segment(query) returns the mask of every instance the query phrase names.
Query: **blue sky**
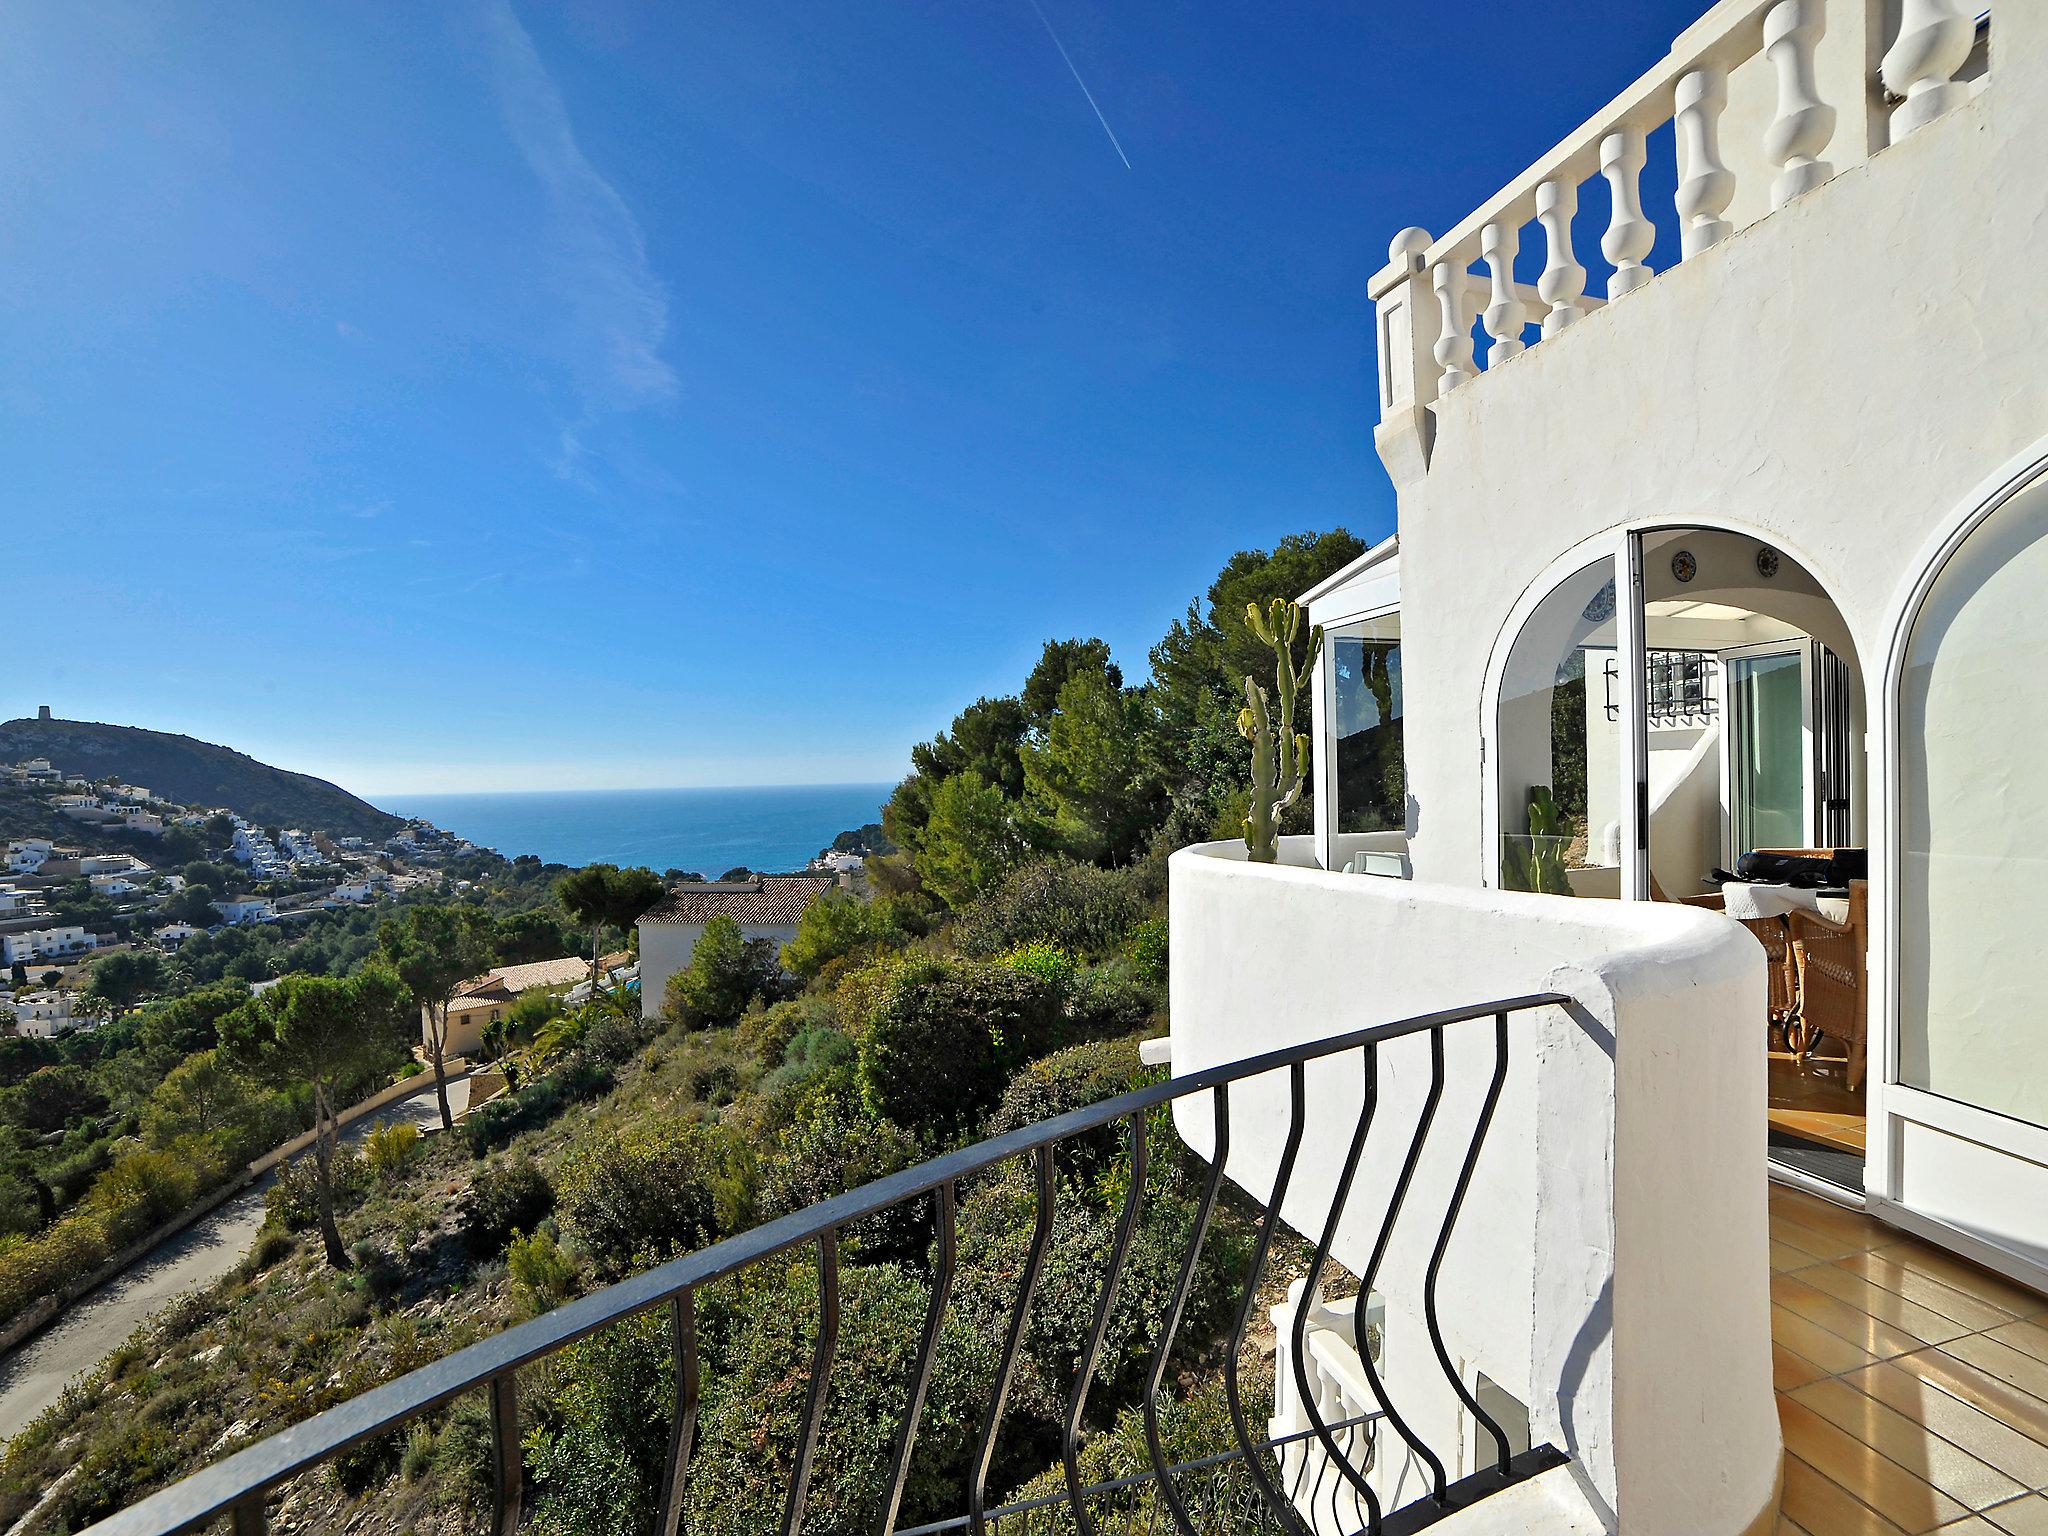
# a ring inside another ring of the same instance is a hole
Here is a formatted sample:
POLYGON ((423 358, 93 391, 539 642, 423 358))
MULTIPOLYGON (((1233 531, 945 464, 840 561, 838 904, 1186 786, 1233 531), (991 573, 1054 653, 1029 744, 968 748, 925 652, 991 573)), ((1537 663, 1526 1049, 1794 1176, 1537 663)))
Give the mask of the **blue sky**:
MULTIPOLYGON (((0 505, 13 663, 0 717, 34 710, 184 731, 377 792, 884 780, 965 701, 1016 687, 1046 635, 1102 634, 1136 675, 1146 647, 1235 549, 1339 523, 1370 539, 1392 530, 1392 492, 1372 452, 1370 276, 1402 225, 1446 228, 1655 60, 1703 0, 1575 5, 1568 65, 1526 6, 1279 5, 1033 0, 263 3, 57 0, 8 6, 0 85, 0 505)), ((1606 210, 1588 198, 1579 243, 1593 247, 1606 210)))

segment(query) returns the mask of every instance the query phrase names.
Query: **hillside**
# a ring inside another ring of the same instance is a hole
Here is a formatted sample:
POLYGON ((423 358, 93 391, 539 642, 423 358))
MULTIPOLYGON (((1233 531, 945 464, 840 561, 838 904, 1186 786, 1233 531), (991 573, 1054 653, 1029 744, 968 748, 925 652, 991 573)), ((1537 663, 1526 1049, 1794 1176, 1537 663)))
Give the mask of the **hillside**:
POLYGON ((404 822, 325 780, 269 766, 237 751, 181 735, 128 726, 64 720, 20 719, 0 723, 0 763, 42 756, 69 773, 93 779, 115 776, 182 803, 225 807, 259 824, 303 827, 332 834, 384 838, 404 822))

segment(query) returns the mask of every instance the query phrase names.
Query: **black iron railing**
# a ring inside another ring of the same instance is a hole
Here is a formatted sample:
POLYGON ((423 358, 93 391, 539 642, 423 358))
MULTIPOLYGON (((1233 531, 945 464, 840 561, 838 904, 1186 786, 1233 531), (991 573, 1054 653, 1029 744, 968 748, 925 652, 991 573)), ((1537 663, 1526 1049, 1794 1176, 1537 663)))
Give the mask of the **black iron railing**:
POLYGON ((958 1518, 920 1531, 970 1531, 975 1536, 1059 1528, 1085 1536, 1157 1529, 1193 1536, 1267 1530, 1306 1536, 1339 1526, 1378 1536, 1402 1536, 1566 1460, 1548 1445, 1513 1455, 1507 1436, 1461 1378, 1444 1342, 1437 1313, 1437 1279, 1508 1075, 1510 1016, 1568 1002, 1558 994, 1537 994, 1418 1016, 1175 1078, 945 1155, 614 1284, 362 1394, 204 1469, 89 1528, 87 1536, 181 1536, 227 1517, 235 1536, 262 1536, 269 1528, 266 1499, 286 1482, 473 1391, 487 1394, 492 1417, 493 1530, 507 1536, 519 1527, 524 1497, 516 1373, 598 1331, 664 1307, 671 1322, 675 1403, 657 1529, 680 1536, 702 1388, 695 1307, 702 1288, 807 1245, 816 1251, 818 1321, 808 1388, 780 1529, 798 1536, 822 1425, 840 1325, 839 1235, 852 1225, 909 1202, 930 1200, 935 1226, 930 1301, 901 1419, 888 1430, 894 1447, 873 1526, 899 1536, 897 1520, 954 1278, 956 1186, 1014 1157, 1032 1161, 1036 1188, 1035 1223, 958 1518), (1377 1276, 1445 1093, 1445 1030, 1491 1019, 1494 1066, 1425 1270, 1421 1309, 1440 1371, 1493 1447, 1489 1466, 1457 1480, 1394 1405, 1361 1336, 1354 1340, 1379 1407, 1367 1417, 1325 1422, 1310 1390, 1302 1344, 1379 1105, 1379 1048, 1397 1038, 1430 1036, 1432 1081, 1360 1285, 1363 1297, 1377 1276), (1130 1181, 1087 1341, 1068 1396, 1061 1452, 1067 1491, 1049 1498, 992 1507, 987 1482, 1054 1223, 1057 1148, 1074 1137, 1121 1123, 1129 1135, 1130 1181), (1157 1333, 1142 1402, 1151 1471, 1136 1478, 1089 1486, 1080 1473, 1081 1426, 1125 1259, 1144 1201, 1147 1115, 1160 1106, 1203 1093, 1211 1100, 1215 1141, 1186 1252, 1157 1333), (1223 1366, 1234 1445, 1209 1460, 1170 1466, 1161 1443, 1156 1402, 1220 1193, 1230 1149, 1230 1087, 1271 1073, 1286 1073, 1290 1104, 1288 1133, 1257 1232, 1223 1366), (1348 1055, 1363 1061, 1361 1104, 1294 1320, 1293 1372, 1311 1428, 1298 1436, 1255 1441, 1245 1418, 1237 1366, 1305 1133, 1306 1067, 1348 1055), (1374 1431, 1390 1427, 1429 1470, 1427 1493, 1387 1511, 1354 1452, 1368 1418, 1374 1431), (1316 1461, 1316 1487, 1283 1487, 1278 1454, 1296 1444, 1297 1471, 1316 1461), (1130 1519, 1100 1513, 1118 1499, 1133 1500, 1130 1519))

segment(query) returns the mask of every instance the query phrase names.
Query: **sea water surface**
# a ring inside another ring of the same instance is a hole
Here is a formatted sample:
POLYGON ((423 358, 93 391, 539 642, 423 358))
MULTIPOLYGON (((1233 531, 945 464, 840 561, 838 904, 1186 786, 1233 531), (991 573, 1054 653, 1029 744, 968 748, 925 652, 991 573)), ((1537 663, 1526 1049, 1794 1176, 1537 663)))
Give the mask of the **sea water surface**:
POLYGON ((531 852, 546 862, 573 865, 601 862, 692 871, 713 879, 735 866, 773 873, 800 869, 842 832, 876 821, 893 785, 841 785, 453 794, 385 795, 375 803, 398 815, 421 817, 448 831, 511 858, 531 852))

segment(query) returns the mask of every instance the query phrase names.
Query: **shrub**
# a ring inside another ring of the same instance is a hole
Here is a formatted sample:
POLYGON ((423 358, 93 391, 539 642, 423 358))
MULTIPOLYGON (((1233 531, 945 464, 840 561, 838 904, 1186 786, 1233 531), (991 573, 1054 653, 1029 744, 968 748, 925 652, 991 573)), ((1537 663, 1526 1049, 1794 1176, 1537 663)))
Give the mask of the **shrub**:
POLYGON ((1169 978, 1169 924, 1165 917, 1152 917, 1137 923, 1123 949, 1137 982, 1163 997, 1169 978))
POLYGON ((1075 1040, 1107 1039, 1127 1035, 1145 1028, 1152 1017, 1156 995, 1137 980, 1127 962, 1112 961, 1083 973, 1067 996, 1068 1037, 1075 1040))
POLYGON ((739 1022, 734 1037, 737 1048, 761 1067, 771 1069, 782 1063, 790 1043, 799 1034, 809 1029, 836 1026, 837 1018, 828 999, 808 995, 775 1004, 759 1011, 749 1011, 739 1022))
POLYGON ((975 1126, 999 1099, 1012 1071, 1051 1045, 1060 1021, 1056 991, 1039 977, 1006 966, 965 962, 905 968, 864 1035, 858 1037, 857 1077, 868 1110, 936 1142, 975 1126))
POLYGON ((1063 994, 1074 980, 1077 968, 1073 957, 1058 945, 1047 940, 1037 940, 1011 948, 999 957, 999 963, 1039 978, 1063 994))
POLYGON ((738 922, 728 914, 717 914, 707 922, 697 940, 689 966, 673 974, 667 982, 663 1011, 669 1023, 688 1028, 707 1028, 733 1024, 757 995, 773 1000, 782 988, 782 970, 771 940, 745 940, 738 922))
MULTIPOLYGON (((1011 1082, 987 1124, 986 1135, 995 1136, 1089 1106, 1145 1085, 1157 1075, 1139 1061, 1137 1040, 1128 1038, 1086 1043, 1062 1049, 1026 1065, 1011 1082)), ((1111 1159, 1122 1156, 1128 1134, 1119 1126, 1107 1126, 1060 1144, 1061 1169, 1092 1182, 1111 1159)))
POLYGON ((513 1156, 494 1159, 479 1170, 472 1184, 462 1214, 465 1243, 473 1255, 485 1258, 502 1250, 515 1231, 532 1231, 554 1211, 556 1193, 548 1178, 530 1156, 513 1156))
POLYGON ((868 901, 844 889, 829 889, 803 909, 794 937, 781 950, 782 965, 806 981, 815 977, 830 962, 861 951, 902 941, 904 934, 892 904, 868 901))
POLYGON ((103 1224, 114 1247, 134 1240, 187 1207, 199 1194, 218 1181, 224 1171, 217 1150, 205 1137, 185 1136, 161 1150, 134 1150, 118 1158, 95 1182, 83 1206, 103 1224))
MULTIPOLYGON (((909 1167, 919 1160, 920 1150, 914 1139, 896 1125, 874 1119, 828 1094, 808 1098, 762 1160, 758 1201, 760 1218, 771 1220, 909 1167)), ((893 1208, 851 1228, 848 1235, 869 1258, 907 1258, 921 1255, 931 1240, 930 1216, 920 1201, 893 1208)))
POLYGON ((363 1239, 352 1245, 349 1252, 353 1267, 353 1280, 374 1304, 382 1306, 396 1298, 403 1286, 406 1275, 405 1267, 387 1247, 371 1239, 363 1239))
POLYGON ((742 1224, 752 1193, 746 1145, 716 1126, 671 1123, 641 1126, 592 1141, 568 1158, 557 1184, 558 1211, 566 1228, 586 1247, 603 1273, 614 1278, 627 1272, 639 1258, 662 1259, 700 1247, 742 1224))
POLYGON ((780 1067, 762 1082, 761 1093, 771 1096, 794 1092, 850 1070, 857 1057, 857 1049, 852 1039, 838 1029, 827 1026, 806 1029, 790 1042, 780 1067))
POLYGON ((578 1271, 573 1255, 564 1249, 549 1226, 544 1225, 529 1236, 514 1232, 506 1250, 507 1269, 524 1311, 530 1316, 547 1311, 567 1300, 574 1290, 578 1271))
POLYGON ((373 1128, 365 1138, 363 1155, 370 1171, 380 1177, 388 1177, 403 1173, 417 1162, 425 1153, 416 1124, 410 1121, 399 1121, 373 1128))
POLYGON ((459 1126, 472 1155, 480 1158, 511 1141, 516 1135, 544 1126, 572 1105, 609 1089, 612 1079, 610 1072, 597 1063, 578 1056, 519 1090, 486 1103, 465 1117, 459 1126))
POLYGON ((673 1412, 672 1353, 665 1311, 610 1326, 547 1360, 534 1373, 535 1422, 524 1444, 536 1496, 532 1530, 542 1536, 638 1536, 655 1525, 654 1500, 662 1484, 669 1422, 673 1412))
POLYGON ((1106 870, 1068 858, 1037 861, 1013 871, 998 888, 965 910, 956 925, 955 940, 967 955, 990 956, 1039 940, 1055 944, 1077 956, 1098 956, 1114 952, 1146 909, 1143 874, 1133 869, 1106 870))
MULTIPOLYGON (((751 1270, 739 1284, 708 1293, 700 1330, 706 1362, 699 1449, 693 1459, 683 1526, 695 1536, 750 1536, 778 1528, 807 1397, 818 1307, 816 1266, 808 1260, 751 1270)), ((921 1334, 929 1293, 920 1278, 894 1265, 863 1265, 842 1270, 840 1334, 804 1522, 806 1536, 869 1536, 875 1515, 921 1334)), ((943 1326, 899 1524, 905 1527, 961 1513, 971 1454, 1001 1345, 1001 1330, 979 1337, 949 1311, 943 1326)), ((989 1482, 1006 1488, 1039 1466, 1045 1445, 1022 1446, 1007 1424, 989 1482)), ((663 1391, 660 1418, 640 1431, 659 1447, 670 1393, 663 1391)), ((649 1348, 652 1361, 666 1362, 667 1337, 657 1333, 649 1348)))
MULTIPOLYGON (((265 1198, 267 1220, 287 1232, 300 1232, 313 1227, 318 1221, 317 1195, 312 1159, 308 1153, 281 1166, 265 1198)), ((343 1148, 337 1151, 331 1162, 330 1181, 335 1209, 338 1214, 354 1207, 367 1193, 368 1178, 366 1161, 343 1148)))

